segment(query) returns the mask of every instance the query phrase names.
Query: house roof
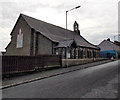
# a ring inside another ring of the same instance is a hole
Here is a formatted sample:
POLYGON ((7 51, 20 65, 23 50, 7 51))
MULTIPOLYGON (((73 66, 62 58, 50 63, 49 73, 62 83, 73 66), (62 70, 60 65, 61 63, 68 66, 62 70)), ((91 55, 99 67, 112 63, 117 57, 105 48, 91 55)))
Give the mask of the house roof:
POLYGON ((114 50, 118 50, 119 48, 120 47, 112 42, 113 41, 107 40, 103 40, 98 46, 101 50, 102 51, 114 50))
POLYGON ((118 41, 114 41, 114 44, 118 45, 119 46, 120 46, 120 42, 118 41))
POLYGON ((79 36, 76 32, 65 29, 58 26, 47 23, 37 19, 33 18, 29 16, 23 15, 25 14, 20 14, 20 16, 22 16, 31 28, 32 28, 36 31, 41 33, 43 35, 49 39, 54 42, 58 42, 59 43, 61 41, 72 39, 74 39, 76 42, 78 46, 87 47, 97 49, 98 49, 100 48, 90 43, 80 35, 79 36))

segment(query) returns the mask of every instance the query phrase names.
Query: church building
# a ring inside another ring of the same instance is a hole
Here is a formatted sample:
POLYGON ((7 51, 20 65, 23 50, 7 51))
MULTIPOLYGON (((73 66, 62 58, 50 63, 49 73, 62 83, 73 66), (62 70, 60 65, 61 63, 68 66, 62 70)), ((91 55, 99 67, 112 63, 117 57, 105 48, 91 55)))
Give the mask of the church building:
POLYGON ((30 56, 45 55, 61 55, 61 56, 64 60, 65 58, 74 59, 79 59, 88 58, 99 57, 100 48, 97 46, 90 43, 84 38, 81 36, 78 23, 77 24, 76 20, 73 26, 73 31, 68 30, 55 25, 53 25, 31 17, 23 14, 20 14, 20 15, 10 35, 11 35, 11 40, 9 44, 8 44, 6 48, 6 52, 4 55, 30 56))

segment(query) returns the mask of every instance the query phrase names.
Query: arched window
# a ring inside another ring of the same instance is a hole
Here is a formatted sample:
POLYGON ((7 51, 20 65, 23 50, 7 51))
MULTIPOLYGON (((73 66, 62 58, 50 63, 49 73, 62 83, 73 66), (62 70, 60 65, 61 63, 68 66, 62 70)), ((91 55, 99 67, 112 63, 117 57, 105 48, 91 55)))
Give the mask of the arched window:
POLYGON ((21 29, 20 27, 18 34, 17 35, 17 39, 16 48, 22 48, 23 46, 23 34, 21 29))

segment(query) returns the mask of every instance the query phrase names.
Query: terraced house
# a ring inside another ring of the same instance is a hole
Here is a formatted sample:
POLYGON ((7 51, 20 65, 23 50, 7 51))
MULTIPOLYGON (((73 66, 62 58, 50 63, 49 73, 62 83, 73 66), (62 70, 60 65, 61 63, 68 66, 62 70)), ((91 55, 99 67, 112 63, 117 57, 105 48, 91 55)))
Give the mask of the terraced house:
POLYGON ((64 58, 79 59, 88 58, 99 57, 99 54, 100 48, 90 43, 84 38, 80 35, 80 32, 78 22, 77 24, 76 20, 73 26, 73 31, 68 30, 42 21, 25 15, 21 13, 11 33, 11 40, 7 47, 6 48, 6 53, 3 55, 18 55, 23 56, 27 55, 27 56, 46 55, 53 55, 51 54, 61 55, 64 60, 64 58))

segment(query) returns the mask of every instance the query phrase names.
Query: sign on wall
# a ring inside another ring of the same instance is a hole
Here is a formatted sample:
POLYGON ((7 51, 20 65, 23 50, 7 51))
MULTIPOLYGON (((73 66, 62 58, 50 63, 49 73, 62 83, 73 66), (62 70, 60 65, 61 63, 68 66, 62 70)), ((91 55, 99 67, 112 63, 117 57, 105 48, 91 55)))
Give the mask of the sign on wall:
POLYGON ((17 43, 16 48, 22 48, 23 46, 23 34, 21 30, 21 28, 20 28, 18 33, 17 36, 17 43))

